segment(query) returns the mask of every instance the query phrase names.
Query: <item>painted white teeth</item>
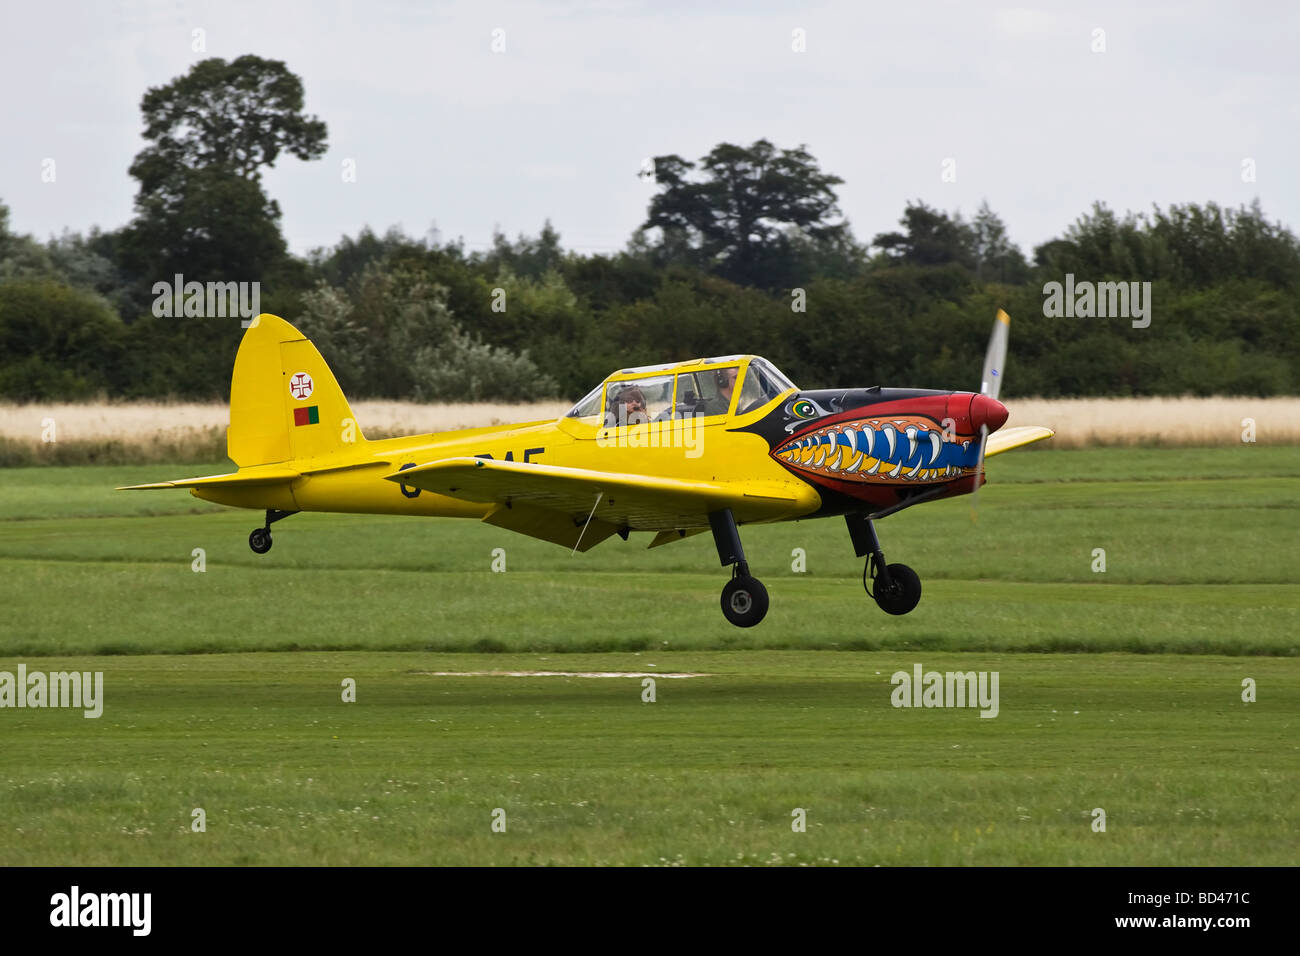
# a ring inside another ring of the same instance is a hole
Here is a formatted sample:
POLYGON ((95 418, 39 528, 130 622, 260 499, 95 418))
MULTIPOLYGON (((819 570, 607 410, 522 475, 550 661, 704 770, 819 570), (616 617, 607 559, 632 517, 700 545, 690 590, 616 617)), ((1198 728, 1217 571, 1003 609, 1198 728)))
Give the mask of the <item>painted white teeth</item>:
MULTIPOLYGON (((855 422, 838 428, 830 427, 797 440, 779 454, 782 460, 831 474, 875 476, 920 483, 940 481, 966 474, 962 467, 938 464, 946 442, 944 433, 903 421, 884 423, 877 420, 855 422), (882 434, 885 448, 877 450, 876 443, 882 434)), ((961 450, 969 452, 972 441, 961 441, 961 450)))

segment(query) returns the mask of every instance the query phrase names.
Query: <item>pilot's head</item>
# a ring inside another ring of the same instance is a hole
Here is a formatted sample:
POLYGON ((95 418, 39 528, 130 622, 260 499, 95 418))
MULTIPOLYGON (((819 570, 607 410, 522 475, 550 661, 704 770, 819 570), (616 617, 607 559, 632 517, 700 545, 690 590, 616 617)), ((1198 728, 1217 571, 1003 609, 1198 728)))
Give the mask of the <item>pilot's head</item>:
POLYGON ((617 425, 642 423, 647 420, 646 405, 644 394, 640 387, 634 385, 626 387, 615 393, 608 411, 611 424, 617 425))
POLYGON ((635 412, 646 412, 646 402, 643 391, 638 386, 631 386, 620 391, 615 403, 626 407, 629 415, 635 412))
POLYGON ((715 371, 714 376, 719 392, 725 396, 729 397, 734 386, 738 372, 738 367, 727 367, 715 371))

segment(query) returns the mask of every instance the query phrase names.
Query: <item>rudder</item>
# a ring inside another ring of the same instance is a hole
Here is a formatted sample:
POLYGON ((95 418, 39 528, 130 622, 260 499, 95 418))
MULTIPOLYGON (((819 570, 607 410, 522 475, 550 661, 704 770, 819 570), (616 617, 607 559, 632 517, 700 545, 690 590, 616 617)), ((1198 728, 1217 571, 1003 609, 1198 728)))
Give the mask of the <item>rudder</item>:
POLYGON ((349 404, 324 358, 311 342, 289 322, 264 312, 247 329, 237 352, 231 384, 230 421, 227 437, 228 456, 241 468, 328 456, 352 448, 365 441, 349 404))

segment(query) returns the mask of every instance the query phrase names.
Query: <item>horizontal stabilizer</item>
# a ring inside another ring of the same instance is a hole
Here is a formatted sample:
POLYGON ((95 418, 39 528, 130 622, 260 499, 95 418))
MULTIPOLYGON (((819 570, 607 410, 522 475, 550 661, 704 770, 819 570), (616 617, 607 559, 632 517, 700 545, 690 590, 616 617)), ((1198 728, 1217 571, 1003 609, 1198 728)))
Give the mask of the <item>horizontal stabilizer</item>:
POLYGON ((278 484, 295 480, 302 477, 301 473, 291 468, 281 466, 245 468, 238 473, 190 478, 129 486, 120 486, 115 490, 147 490, 208 487, 213 486, 250 486, 278 484))

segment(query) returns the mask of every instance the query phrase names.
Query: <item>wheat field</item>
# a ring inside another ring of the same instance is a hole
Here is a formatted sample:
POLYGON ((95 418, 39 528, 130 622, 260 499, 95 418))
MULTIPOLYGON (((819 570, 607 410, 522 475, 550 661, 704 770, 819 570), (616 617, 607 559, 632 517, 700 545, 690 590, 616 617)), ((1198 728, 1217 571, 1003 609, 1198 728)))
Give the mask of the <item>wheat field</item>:
MULTIPOLYGON (((222 403, 62 403, 0 404, 0 466, 39 464, 132 463, 221 460, 229 409, 222 403)), ((1300 397, 1269 398, 1229 397, 1152 398, 1013 399, 1006 402, 1010 411, 1008 426, 1039 424, 1055 429, 1054 448, 1139 445, 1154 446, 1225 446, 1249 440, 1253 422, 1253 439, 1261 444, 1300 444, 1300 397)), ((378 438, 557 418, 569 407, 559 400, 524 404, 482 403, 460 404, 424 404, 390 401, 361 401, 352 404, 357 420, 367 438, 378 438)))
MULTIPOLYGON (((36 438, 39 442, 45 421, 53 420, 57 441, 102 440, 108 439, 145 440, 159 436, 176 437, 189 432, 216 428, 223 431, 229 423, 228 406, 222 403, 96 402, 60 404, 0 404, 0 437, 16 440, 36 438)), ((565 413, 571 404, 557 401, 522 404, 484 403, 458 404, 425 404, 391 401, 358 401, 351 404, 359 424, 367 436, 422 433, 555 418, 565 413)))
POLYGON ((1300 397, 1259 398, 1245 397, 1009 399, 1006 403, 1010 413, 1007 426, 1044 425, 1057 431, 1052 446, 1060 448, 1145 445, 1160 446, 1217 446, 1237 444, 1252 439, 1247 430, 1253 425, 1253 440, 1261 444, 1300 444, 1300 397))
MULTIPOLYGON (((0 466, 47 464, 109 464, 218 461, 225 457, 225 435, 229 420, 228 408, 224 403, 88 402, 11 404, 0 403, 0 466)), ((569 402, 554 401, 520 404, 481 403, 459 404, 425 404, 385 401, 361 401, 350 403, 364 435, 370 439, 557 418, 569 409, 569 402)))

